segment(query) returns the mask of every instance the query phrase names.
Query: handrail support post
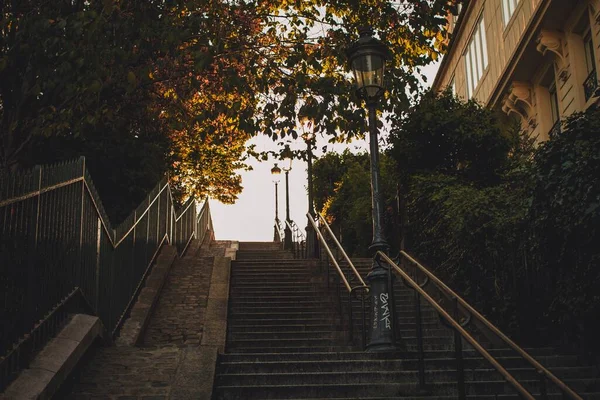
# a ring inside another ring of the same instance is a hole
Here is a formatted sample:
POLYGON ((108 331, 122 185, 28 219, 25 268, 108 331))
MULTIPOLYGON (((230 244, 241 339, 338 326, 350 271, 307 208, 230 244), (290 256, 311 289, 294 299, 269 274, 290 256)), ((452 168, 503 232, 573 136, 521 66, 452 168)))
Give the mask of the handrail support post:
POLYGON ((420 303, 420 294, 415 289, 414 294, 415 306, 416 332, 417 340, 418 362, 418 369, 419 389, 422 390, 425 388, 425 379, 424 356, 423 336, 422 327, 422 319, 420 303))
POLYGON ((548 400, 548 395, 547 391, 546 378, 544 372, 540 370, 537 371, 538 374, 540 386, 540 398, 543 400, 548 400))
MULTIPOLYGON (((465 400, 466 398, 465 380, 464 373, 464 363, 462 351, 462 338, 458 330, 454 328, 454 336, 455 354, 457 370, 458 396, 459 400, 465 400)), ((458 300, 455 296, 452 300, 453 302, 453 317, 455 321, 459 322, 459 317, 458 300)))

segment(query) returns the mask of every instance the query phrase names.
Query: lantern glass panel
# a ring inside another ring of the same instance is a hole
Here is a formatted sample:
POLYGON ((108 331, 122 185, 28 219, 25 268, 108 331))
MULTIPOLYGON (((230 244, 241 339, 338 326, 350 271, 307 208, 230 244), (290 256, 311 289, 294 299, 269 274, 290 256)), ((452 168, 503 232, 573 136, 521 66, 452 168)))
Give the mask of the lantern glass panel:
POLYGON ((277 165, 276 163, 272 169, 271 168, 271 173, 274 175, 279 175, 281 172, 281 170, 277 165))
POLYGON ((369 98, 376 96, 383 87, 384 59, 378 55, 368 53, 355 58, 352 63, 352 68, 355 77, 358 90, 364 90, 369 98))

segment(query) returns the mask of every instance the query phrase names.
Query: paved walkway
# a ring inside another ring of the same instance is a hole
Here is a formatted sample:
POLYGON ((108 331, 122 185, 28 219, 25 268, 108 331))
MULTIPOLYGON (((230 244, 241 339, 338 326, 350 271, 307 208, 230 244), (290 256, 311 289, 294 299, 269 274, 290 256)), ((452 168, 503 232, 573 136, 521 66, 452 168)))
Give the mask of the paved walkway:
POLYGON ((91 352, 81 368, 54 398, 58 399, 94 399, 127 400, 192 399, 197 398, 194 392, 193 383, 196 379, 197 366, 201 359, 200 348, 214 256, 224 256, 224 249, 228 242, 213 242, 210 248, 202 248, 193 256, 188 256, 175 261, 163 288, 155 310, 151 318, 143 339, 143 347, 136 347, 116 345, 96 348, 91 352))
POLYGON ((143 346, 190 345, 199 345, 201 341, 213 262, 213 257, 200 257, 192 259, 180 260, 174 265, 168 277, 159 299, 157 306, 146 330, 143 340, 143 346))

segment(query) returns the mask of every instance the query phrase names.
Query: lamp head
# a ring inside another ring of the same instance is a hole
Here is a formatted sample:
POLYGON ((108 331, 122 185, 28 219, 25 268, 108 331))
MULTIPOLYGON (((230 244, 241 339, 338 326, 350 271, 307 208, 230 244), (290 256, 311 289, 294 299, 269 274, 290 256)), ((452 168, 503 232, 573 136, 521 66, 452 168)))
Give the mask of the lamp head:
POLYGON ((271 170, 272 175, 276 176, 280 174, 281 173, 281 169, 278 166, 276 162, 271 170))
POLYGON ((292 168, 293 154, 289 146, 290 145, 286 145, 282 153, 281 154, 283 163, 284 163, 283 170, 285 173, 289 172, 292 168))
POLYGON ((384 90, 384 81, 385 63, 387 59, 391 58, 388 48, 380 41, 372 36, 373 32, 371 28, 361 28, 359 31, 360 35, 359 39, 350 46, 346 52, 349 62, 349 66, 355 78, 358 96, 363 98, 368 102, 375 100, 383 94, 384 90))

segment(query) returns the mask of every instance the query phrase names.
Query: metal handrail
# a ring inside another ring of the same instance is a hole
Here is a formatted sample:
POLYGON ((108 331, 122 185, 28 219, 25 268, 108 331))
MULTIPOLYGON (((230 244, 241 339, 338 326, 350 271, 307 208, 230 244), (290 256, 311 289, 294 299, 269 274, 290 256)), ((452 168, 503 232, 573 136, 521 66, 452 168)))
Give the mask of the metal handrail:
POLYGON ((280 241, 283 241, 284 236, 284 232, 281 228, 279 219, 275 219, 274 221, 274 225, 277 231, 280 241))
MULTIPOLYGON (((350 259, 340 243, 339 242, 324 218, 320 213, 317 213, 318 216, 323 225, 324 226, 337 247, 341 252, 344 258, 347 262, 349 266, 358 280, 363 286, 367 286, 366 284, 350 259)), ((309 213, 307 213, 307 216, 311 221, 312 219, 309 213)))
POLYGON ((353 290, 341 268, 338 263, 336 258, 333 254, 329 246, 313 220, 310 218, 310 222, 317 233, 317 236, 319 240, 324 247, 329 257, 333 263, 348 292, 352 292, 353 290))
POLYGON ((304 241, 306 240, 306 236, 305 235, 294 220, 292 220, 290 221, 293 228, 292 228, 298 239, 300 239, 300 241, 304 241))
MULTIPOLYGON (((113 241, 106 226, 106 224, 102 219, 103 226, 105 230, 109 236, 113 248, 117 248, 121 244, 136 227, 142 219, 149 211, 152 206, 160 197, 165 188, 168 188, 168 184, 165 184, 154 197, 149 203, 145 210, 144 210, 140 216, 136 215, 136 219, 130 228, 126 232, 122 234, 122 237, 118 240, 113 241)), ((191 205, 196 203, 194 202, 190 202, 186 209, 180 211, 180 215, 175 219, 176 223, 184 214, 191 205)), ((94 198, 92 197, 93 204, 97 211, 100 216, 99 208, 94 198)), ((87 191, 91 194, 89 187, 85 181, 87 191)))
POLYGON ((292 248, 295 258, 304 257, 304 247, 306 239, 305 236, 296 223, 292 220, 285 220, 286 227, 290 229, 291 235, 291 240, 293 248, 292 248))
POLYGON ((519 393, 522 397, 531 400, 535 400, 535 397, 528 392, 497 360, 482 347, 476 339, 475 339, 453 318, 417 283, 392 260, 384 252, 378 251, 375 257, 382 257, 402 278, 406 282, 432 305, 441 316, 447 320, 449 324, 477 350, 519 393))
MULTIPOLYGON (((336 258, 333 254, 330 247, 325 238, 312 217, 307 212, 308 219, 314 230, 321 245, 325 250, 329 258, 334 265, 348 293, 349 317, 349 326, 350 340, 353 341, 353 330, 354 326, 352 312, 352 295, 356 292, 362 291, 361 295, 362 307, 361 305, 362 320, 361 337, 363 349, 366 343, 366 321, 365 300, 365 296, 370 292, 370 288, 366 285, 356 270, 353 264, 348 257, 347 260, 353 272, 358 275, 359 285, 352 286, 346 277, 336 258)), ((346 254, 344 250, 337 240, 335 241, 336 246, 345 254, 346 254)), ((338 296, 340 296, 340 313, 343 317, 341 298, 338 285, 338 296)), ((329 274, 327 278, 328 286, 329 284, 329 274)), ((326 220, 322 222, 327 226, 326 220)))
MULTIPOLYGON (((511 348, 518 353, 540 373, 549 379, 563 391, 563 393, 568 394, 573 399, 582 400, 582 398, 564 383, 530 355, 523 349, 515 343, 478 312, 465 300, 457 294, 426 268, 404 251, 400 251, 400 254, 410 261, 414 265, 449 296, 456 299, 459 304, 488 328, 507 344, 511 348)), ((392 261, 382 253, 387 262, 392 261)), ((397 268, 395 264, 391 263, 397 268)))
POLYGON ((295 233, 296 232, 296 228, 289 222, 291 221, 286 220, 285 223, 285 225, 289 228, 291 232, 295 233))

